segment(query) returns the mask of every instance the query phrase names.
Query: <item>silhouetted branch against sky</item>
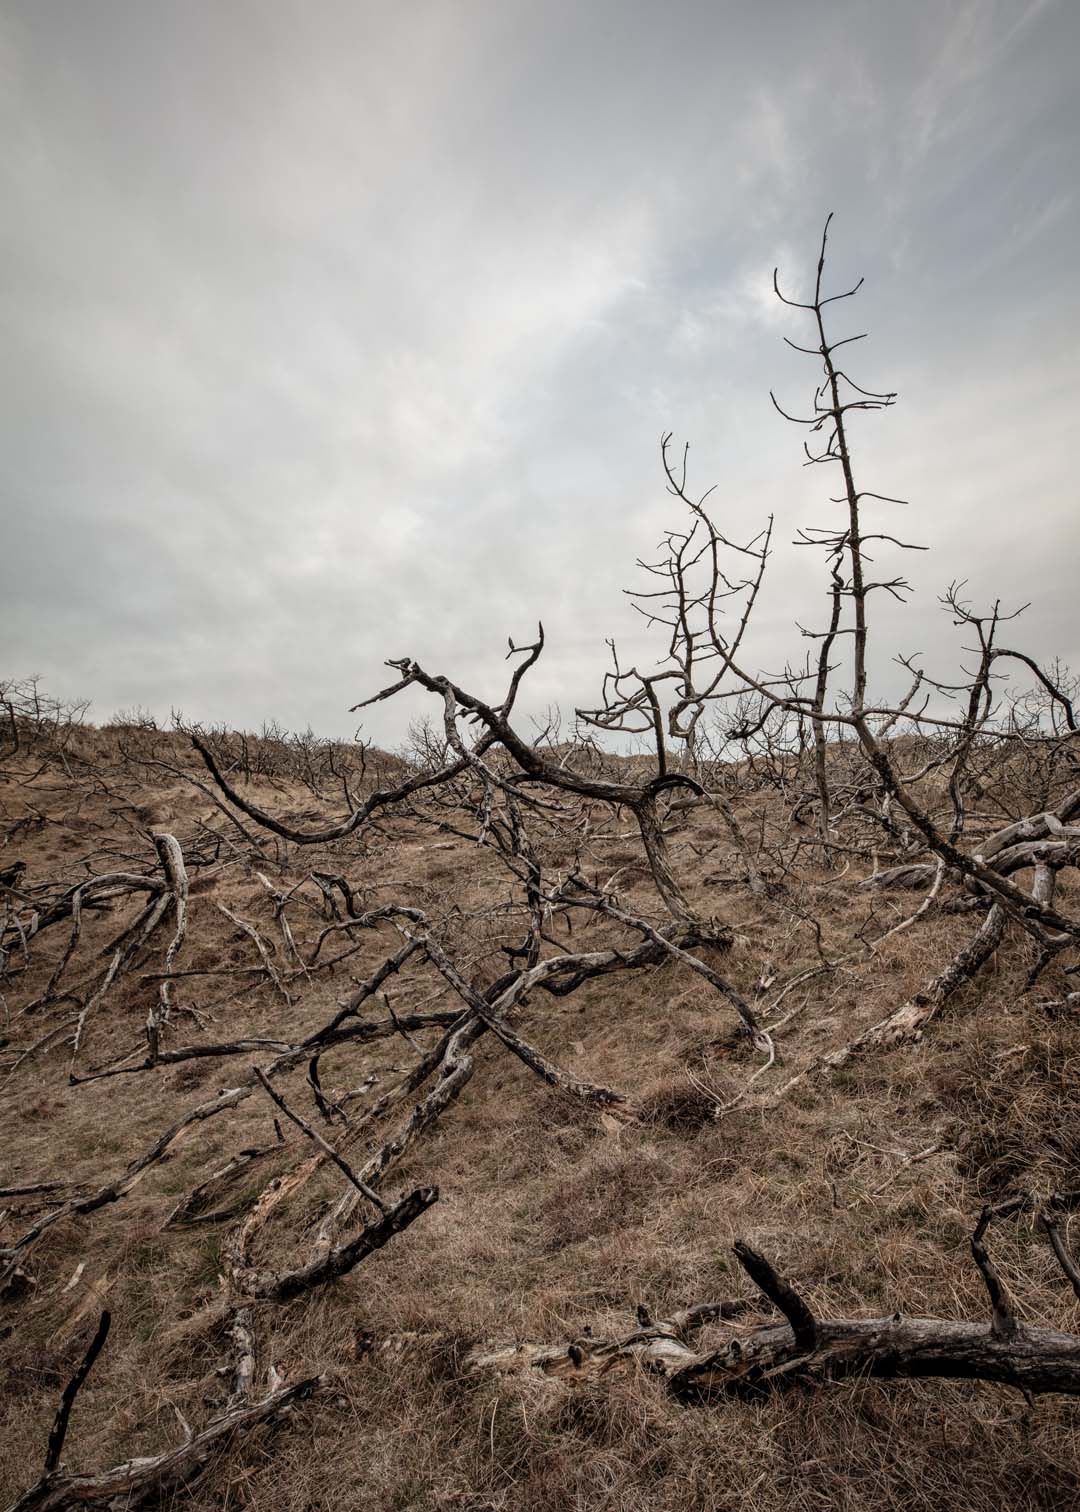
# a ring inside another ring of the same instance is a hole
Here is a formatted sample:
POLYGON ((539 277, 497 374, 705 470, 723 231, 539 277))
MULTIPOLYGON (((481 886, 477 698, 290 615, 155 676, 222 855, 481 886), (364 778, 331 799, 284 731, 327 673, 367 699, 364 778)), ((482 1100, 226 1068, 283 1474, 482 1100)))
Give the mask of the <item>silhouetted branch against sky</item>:
MULTIPOLYGON (((934 549, 906 562, 914 607, 879 605, 879 646, 954 658, 958 635, 935 602, 952 578, 966 577, 972 598, 1033 600, 1022 622, 1025 650, 1080 661, 1074 602, 1077 194, 1079 8, 1062 0, 775 3, 408 4, 191 1, 183 6, 56 0, 0 12, 3 371, 0 593, 5 671, 42 673, 51 692, 91 696, 99 721, 131 704, 253 727, 270 717, 330 734, 352 732, 348 706, 381 685, 383 658, 410 655, 482 692, 502 686, 501 648, 543 619, 548 649, 527 682, 528 712, 593 700, 614 634, 630 661, 647 659, 646 630, 620 591, 673 517, 657 455, 662 431, 691 442, 690 467, 732 537, 748 537, 774 511, 777 547, 758 612, 752 659, 771 666, 800 651, 794 621, 819 622, 827 589, 788 541, 827 516, 826 489, 769 403, 769 388, 796 407, 806 396, 806 362, 780 341, 807 338, 770 290, 774 264, 793 298, 807 291, 825 212, 833 210, 830 277, 839 289, 865 274, 864 291, 835 317, 871 335, 850 352, 857 382, 900 393, 895 413, 856 418, 862 486, 912 501, 881 527, 934 549)), ((370 710, 365 733, 392 745, 413 711, 394 702, 370 710)))

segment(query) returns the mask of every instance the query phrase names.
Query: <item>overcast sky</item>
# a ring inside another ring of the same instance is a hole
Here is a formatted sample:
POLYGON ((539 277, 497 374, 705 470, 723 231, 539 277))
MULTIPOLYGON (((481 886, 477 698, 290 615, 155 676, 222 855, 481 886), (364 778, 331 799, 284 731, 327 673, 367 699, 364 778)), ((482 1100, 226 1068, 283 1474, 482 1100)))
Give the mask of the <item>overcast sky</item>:
MULTIPOLYGON (((1080 5, 1073 0, 666 0, 401 0, 392 6, 360 0, 5 0, 0 4, 1 675, 42 674, 51 692, 90 697, 99 722, 126 706, 255 728, 268 718, 334 735, 353 731, 348 706, 389 679, 382 660, 408 655, 484 694, 502 687, 506 637, 529 638, 542 617, 549 640, 524 713, 594 701, 613 633, 628 661, 650 654, 621 590, 677 513, 659 476, 659 433, 691 441, 691 468, 730 534, 749 536, 775 510, 777 545, 752 656, 770 667, 801 653, 794 621, 819 621, 825 607, 820 566, 789 544, 798 526, 830 520, 831 470, 800 468, 801 436, 770 408, 768 388, 794 409, 812 391, 815 365, 782 345, 808 332, 769 292, 774 263, 795 293, 806 290, 825 213, 834 209, 834 280, 866 274, 864 290, 837 329, 870 331, 849 366, 864 385, 899 390, 897 409, 857 426, 861 486, 910 499, 891 527, 934 550, 900 563, 916 590, 909 609, 880 617, 879 676, 896 650, 926 652, 928 669, 955 674, 958 643, 935 598, 957 576, 976 600, 1034 601, 1011 639, 1080 667, 1076 494, 1080 5)), ((388 745, 401 738, 417 703, 369 710, 364 731, 388 745)))

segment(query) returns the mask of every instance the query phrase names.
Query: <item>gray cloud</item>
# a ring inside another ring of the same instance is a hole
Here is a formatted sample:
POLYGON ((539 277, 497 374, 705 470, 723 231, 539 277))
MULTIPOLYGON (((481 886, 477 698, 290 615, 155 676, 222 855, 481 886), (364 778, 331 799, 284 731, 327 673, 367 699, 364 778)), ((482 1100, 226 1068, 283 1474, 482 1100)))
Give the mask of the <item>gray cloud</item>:
MULTIPOLYGON (((1021 635, 1034 652, 1080 660, 1071 576, 1077 537, 1070 450, 1076 399, 1077 108, 1073 81, 1080 13, 1068 3, 868 3, 482 4, 115 3, 54 0, 0 18, 2 436, 4 667, 41 672, 55 691, 92 696, 98 718, 133 703, 256 727, 265 718, 347 733, 349 704, 381 682, 383 657, 412 654, 482 690, 498 687, 507 635, 524 638, 543 617, 550 647, 532 679, 531 711, 593 701, 612 632, 635 658, 649 650, 620 590, 673 515, 658 477, 657 436, 673 427, 736 537, 775 511, 778 543, 753 652, 769 666, 798 651, 793 622, 819 613, 822 586, 790 541, 798 524, 829 518, 825 474, 799 468, 799 438, 768 406, 769 387, 795 407, 809 394, 813 367, 781 344, 805 334, 770 296, 771 266, 805 289, 825 210, 836 209, 834 279, 866 275, 866 293, 837 319, 869 332, 853 371, 902 394, 898 411, 859 428, 866 485, 909 498, 901 531, 935 549, 903 563, 917 591, 912 608, 881 614, 881 676, 892 649, 919 649, 951 668, 957 643, 934 598, 952 577, 968 577, 973 596, 1032 602, 1021 635)), ((392 744, 407 714, 381 705, 366 730, 392 744)))

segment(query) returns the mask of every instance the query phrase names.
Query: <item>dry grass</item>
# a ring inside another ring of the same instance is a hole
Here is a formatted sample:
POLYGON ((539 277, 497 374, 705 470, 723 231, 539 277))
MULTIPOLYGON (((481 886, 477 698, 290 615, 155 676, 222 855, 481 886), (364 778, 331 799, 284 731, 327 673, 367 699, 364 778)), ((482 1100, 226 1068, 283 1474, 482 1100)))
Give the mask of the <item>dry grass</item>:
MULTIPOLYGON (((161 1504, 179 1509, 273 1508, 275 1512, 389 1512, 394 1509, 664 1512, 934 1508, 936 1512, 1080 1506, 1080 1405, 965 1384, 857 1382, 709 1410, 676 1407, 650 1379, 615 1373, 590 1386, 464 1368, 472 1345, 550 1341, 626 1327, 640 1301, 657 1315, 689 1301, 753 1294, 729 1253, 736 1236, 767 1252, 826 1316, 902 1310, 973 1317, 986 1307, 966 1246, 974 1212, 1012 1190, 1075 1186, 1080 1165, 1080 1028, 1074 1015, 1049 1016, 1023 987, 1026 952, 1019 943, 956 1001, 922 1046, 854 1062, 832 1078, 806 1080, 776 1109, 755 1098, 717 1120, 715 1105, 737 1095, 756 1063, 709 985, 678 965, 597 980, 570 997, 536 1002, 527 1017, 530 1035, 578 1075, 630 1091, 644 1104, 640 1122, 616 1122, 555 1095, 492 1041, 477 1046, 478 1071, 457 1104, 393 1177, 393 1189, 437 1180, 443 1198, 416 1226, 344 1280, 293 1304, 257 1307, 261 1369, 334 1372, 333 1397, 228 1448, 206 1476, 161 1504)), ((162 1217, 217 1162, 270 1134, 270 1105, 251 1098, 237 1113, 203 1126, 121 1203, 55 1227, 33 1252, 34 1297, 0 1312, 0 1489, 9 1496, 36 1478, 57 1397, 107 1301, 115 1329, 78 1404, 65 1459, 88 1470, 177 1441, 176 1408, 199 1424, 227 1395, 213 1308, 221 1293, 221 1229, 161 1232, 162 1217)), ((18 1073, 3 1091, 4 1180, 76 1179, 119 1170, 179 1111, 235 1082, 242 1061, 196 1061, 154 1073, 68 1088, 62 1051, 48 1051, 18 1073)), ((489 855, 411 823, 396 823, 377 846, 280 857, 273 876, 286 886, 315 864, 347 872, 372 900, 413 901, 438 913, 456 959, 484 963, 502 938, 498 914, 476 917, 505 894, 505 878, 489 855)), ((787 998, 774 1082, 851 1038, 917 989, 972 931, 971 919, 938 917, 787 998)), ((55 770, 20 791, 2 790, 6 826, 33 802, 48 822, 23 828, 11 847, 35 878, 76 873, 82 858, 106 845, 143 854, 145 823, 187 827, 210 807, 182 782, 128 779, 129 809, 82 791, 55 770)), ((783 982, 817 960, 812 933, 778 908, 706 881, 734 865, 691 824, 678 857, 698 904, 732 919, 739 939, 724 968, 747 994, 763 974, 783 982)), ((339 974, 315 979, 289 1011, 264 983, 235 995, 196 977, 180 985, 178 1003, 215 1012, 210 1037, 303 1030, 326 1019, 347 982, 383 957, 376 938, 339 974)), ((1080 1330, 1080 1313, 1041 1236, 1025 1220, 994 1230, 994 1252, 1024 1318, 1080 1330)), ((239 862, 196 883, 187 966, 253 962, 214 904, 267 922, 267 893, 239 862)), ((806 877, 800 900, 821 922, 826 950, 849 949, 871 905, 849 878, 806 877)), ((139 1040, 148 989, 125 982, 91 1026, 90 1059, 105 1059, 139 1040)), ((326 1062, 323 1077, 340 1089, 408 1062, 412 1051, 394 1040, 326 1062)), ((652 907, 638 852, 622 838, 596 846, 597 874, 623 869, 620 889, 629 907, 652 907)), ((267 1241, 276 1256, 288 1255, 338 1190, 321 1175, 267 1241)), ((295 815, 312 809, 311 794, 255 782, 255 800, 295 815)), ((4 1239, 21 1230, 34 1205, 23 1202, 2 1217, 4 1239)), ((116 920, 90 921, 86 944, 100 947, 116 920)), ((399 1009, 412 1000, 404 983, 391 991, 399 1009)), ((196 1025, 181 1016, 179 1036, 198 1038, 196 1025)))

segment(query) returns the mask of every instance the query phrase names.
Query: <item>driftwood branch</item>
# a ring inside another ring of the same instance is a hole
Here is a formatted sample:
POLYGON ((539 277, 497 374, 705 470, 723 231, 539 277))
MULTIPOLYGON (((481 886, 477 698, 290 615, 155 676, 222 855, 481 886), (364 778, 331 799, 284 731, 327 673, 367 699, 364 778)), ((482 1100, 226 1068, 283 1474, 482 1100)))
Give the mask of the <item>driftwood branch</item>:
POLYGON ((352 1240, 331 1248, 304 1267, 277 1272, 236 1265, 233 1270, 233 1282, 237 1291, 248 1298, 283 1302, 346 1274, 368 1255, 384 1245, 410 1225, 438 1200, 438 1189, 433 1187, 417 1188, 387 1210, 378 1221, 368 1226, 352 1240))
POLYGON ((241 1210, 242 1203, 220 1209, 214 1209, 213 1205, 224 1191, 229 1189, 251 1165, 281 1151, 284 1141, 278 1140, 274 1144, 243 1149, 186 1195, 172 1210, 162 1224, 163 1229, 224 1222, 233 1217, 241 1210))
MULTIPOLYGON (((731 1304, 701 1304, 683 1311, 674 1322, 648 1326, 616 1340, 582 1335, 563 1350, 532 1346, 474 1351, 470 1361, 474 1369, 510 1369, 525 1365, 557 1378, 584 1379, 622 1367, 643 1368, 664 1380, 672 1396, 682 1404, 701 1404, 848 1377, 892 1379, 929 1377, 987 1381, 1010 1385, 1030 1394, 1049 1392, 1080 1396, 1080 1336, 1045 1328, 1016 1327, 1000 1279, 988 1284, 994 1302, 995 1324, 905 1316, 832 1320, 818 1319, 765 1257, 739 1240, 733 1253, 761 1291, 784 1313, 787 1321, 744 1328, 714 1350, 696 1351, 689 1346, 687 1325, 732 1318, 731 1304)), ((1019 1199, 980 1217, 972 1242, 984 1280, 991 1269, 982 1241, 989 1219, 1018 1209, 1027 1199, 1019 1199)))
POLYGON ((166 1492, 188 1483, 211 1463, 216 1454, 234 1435, 241 1434, 281 1416, 292 1407, 314 1396, 327 1386, 326 1376, 312 1376, 271 1392, 260 1400, 227 1409, 179 1446, 156 1456, 132 1459, 99 1473, 49 1476, 42 1479, 13 1502, 6 1512, 60 1512, 64 1509, 103 1505, 133 1506, 152 1495, 159 1505, 166 1492))
POLYGON ((183 945, 186 934, 189 885, 181 846, 172 834, 158 833, 152 837, 169 886, 175 911, 176 927, 164 958, 164 973, 160 982, 158 999, 151 1006, 147 1020, 147 1057, 152 1063, 158 1059, 161 1027, 168 1019, 171 1008, 172 973, 175 960, 183 945))
POLYGON ((337 1150, 289 1105, 281 1094, 276 1091, 260 1067, 253 1066, 252 1070, 269 1097, 292 1122, 340 1169, 356 1190, 384 1214, 388 1211, 379 1195, 359 1178, 337 1150))
POLYGON ((1040 1214, 1040 1221, 1049 1239, 1059 1265, 1070 1284, 1078 1301, 1080 1301, 1080 1269, 1066 1247, 1060 1228, 1060 1224, 1053 1200, 1040 1214))
POLYGON ((83 1359, 65 1388, 49 1437, 44 1465, 43 1479, 47 1479, 53 1476, 59 1467, 71 1413, 76 1397, 106 1341, 111 1323, 111 1314, 105 1309, 101 1314, 98 1326, 83 1359))
POLYGON ((740 1264, 764 1295, 779 1308, 791 1326, 796 1347, 808 1352, 817 1346, 818 1332, 816 1320, 805 1302, 788 1282, 779 1277, 767 1259, 742 1241, 736 1241, 732 1250, 740 1264))
POLYGON ((1006 1342, 1016 1337, 1018 1326, 1007 1291, 998 1274, 983 1242, 986 1231, 992 1219, 998 1215, 992 1207, 988 1206, 983 1209, 970 1241, 972 1254, 983 1278, 992 1308, 991 1334, 995 1340, 1006 1342))

